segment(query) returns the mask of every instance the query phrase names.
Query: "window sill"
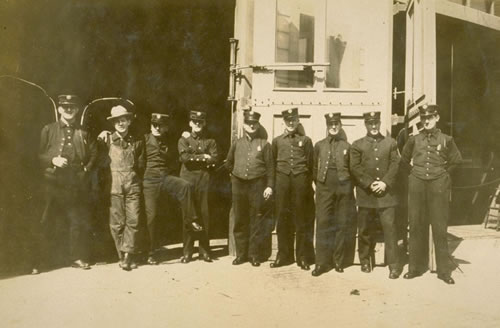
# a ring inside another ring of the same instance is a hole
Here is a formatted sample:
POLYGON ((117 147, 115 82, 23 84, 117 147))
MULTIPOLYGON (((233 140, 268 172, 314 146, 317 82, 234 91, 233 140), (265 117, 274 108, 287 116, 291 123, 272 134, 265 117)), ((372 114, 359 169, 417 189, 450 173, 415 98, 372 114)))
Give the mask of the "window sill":
POLYGON ((323 92, 331 92, 348 93, 366 93, 369 91, 366 89, 352 89, 334 88, 327 88, 323 89, 323 92))
POLYGON ((274 89, 273 87, 273 91, 284 92, 294 92, 298 91, 305 92, 315 92, 320 91, 311 87, 309 88, 288 88, 278 87, 280 88, 275 87, 274 89))

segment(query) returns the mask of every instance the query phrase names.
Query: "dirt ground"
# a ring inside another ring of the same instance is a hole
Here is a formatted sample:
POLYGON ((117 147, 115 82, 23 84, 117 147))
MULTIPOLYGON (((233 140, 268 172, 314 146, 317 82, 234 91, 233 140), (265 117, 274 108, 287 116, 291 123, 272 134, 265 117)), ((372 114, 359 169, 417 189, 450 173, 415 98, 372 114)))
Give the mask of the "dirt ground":
POLYGON ((473 232, 462 230, 452 231, 456 238, 453 255, 460 269, 452 273, 457 285, 447 285, 436 278, 436 274, 427 272, 424 276, 411 280, 388 280, 388 267, 378 267, 370 274, 362 273, 358 265, 350 266, 342 275, 333 271, 316 278, 294 265, 271 270, 267 262, 256 268, 247 263, 236 267, 231 265, 232 257, 224 255, 212 264, 198 261, 182 265, 178 259, 173 259, 156 266, 143 266, 131 272, 121 271, 116 263, 93 266, 90 271, 64 268, 34 276, 26 275, 0 280, 0 327, 7 327, 333 327, 500 327, 500 232, 483 233, 480 227, 475 227, 473 232))

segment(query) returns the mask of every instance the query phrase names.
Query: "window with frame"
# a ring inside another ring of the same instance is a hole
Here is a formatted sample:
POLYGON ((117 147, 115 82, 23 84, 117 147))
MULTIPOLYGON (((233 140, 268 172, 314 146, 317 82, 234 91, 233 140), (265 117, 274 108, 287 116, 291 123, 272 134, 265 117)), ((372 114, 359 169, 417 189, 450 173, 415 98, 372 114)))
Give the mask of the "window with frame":
MULTIPOLYGON (((276 40, 275 59, 276 63, 287 63, 291 64, 302 63, 310 63, 314 62, 315 16, 317 1, 303 0, 277 0, 276 35, 276 40)), ((275 71, 275 86, 279 88, 308 88, 313 87, 314 81, 314 71, 309 69, 303 70, 286 70, 286 64, 283 69, 275 71)))
POLYGON ((326 38, 325 42, 326 56, 325 61, 330 64, 326 69, 326 88, 359 89, 361 86, 362 77, 361 70, 364 58, 364 52, 361 46, 359 38, 363 32, 359 30, 359 24, 356 24, 351 13, 355 14, 363 12, 363 2, 367 0, 329 0, 326 5, 326 38))

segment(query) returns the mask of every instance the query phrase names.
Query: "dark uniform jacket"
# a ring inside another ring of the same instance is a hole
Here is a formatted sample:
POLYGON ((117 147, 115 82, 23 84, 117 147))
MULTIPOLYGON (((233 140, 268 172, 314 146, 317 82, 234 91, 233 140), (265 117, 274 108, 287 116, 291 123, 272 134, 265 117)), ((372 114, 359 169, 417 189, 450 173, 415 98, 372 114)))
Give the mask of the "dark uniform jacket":
POLYGON ((349 151, 350 145, 346 140, 345 133, 341 130, 336 136, 329 136, 317 142, 314 147, 314 156, 313 177, 314 181, 325 182, 327 174, 329 168, 335 167, 336 168, 339 181, 345 181, 350 179, 349 166, 349 151), (335 163, 331 163, 332 153, 333 149, 333 156, 335 163))
POLYGON ((401 163, 404 169, 411 172, 412 175, 420 179, 427 180, 433 180, 451 172, 457 165, 461 163, 461 155, 452 137, 442 133, 439 129, 436 128, 428 132, 424 130, 418 135, 410 137, 403 150, 402 154, 401 163))
POLYGON ((169 145, 166 136, 160 137, 156 137, 149 133, 144 136, 146 159, 146 167, 144 177, 147 178, 163 177, 164 175, 171 174, 176 170, 176 156, 175 152, 169 151, 169 145))
POLYGON ((182 164, 181 172, 186 169, 190 171, 213 168, 218 158, 217 146, 215 140, 207 138, 203 135, 199 135, 193 132, 188 138, 181 137, 178 142, 179 157, 182 164), (210 155, 211 159, 205 159, 204 154, 210 155))
POLYGON ((392 137, 379 135, 374 137, 368 135, 354 142, 351 147, 350 152, 350 166, 351 172, 356 184, 356 196, 357 205, 361 207, 374 208, 379 208, 392 207, 397 205, 397 201, 394 189, 399 166, 400 157, 397 148, 397 143, 392 137), (370 185, 375 181, 383 181, 387 186, 386 190, 381 196, 376 195, 371 192, 370 185))
POLYGON ((302 173, 307 173, 312 174, 313 160, 313 147, 311 139, 298 131, 292 133, 286 132, 275 138, 272 143, 272 149, 276 167, 276 171, 288 175, 291 173, 295 175, 302 173))
POLYGON ((97 157, 97 150, 95 142, 90 139, 88 133, 82 129, 78 123, 74 123, 74 132, 72 141, 65 138, 65 133, 64 129, 68 126, 61 120, 60 121, 49 124, 44 127, 41 132, 41 136, 39 154, 40 163, 43 169, 51 168, 53 166, 52 162, 52 158, 62 155, 65 143, 72 143, 74 151, 74 159, 78 159, 78 163, 68 163, 71 164, 79 164, 89 172, 95 165, 97 157))
POLYGON ((239 138, 232 144, 228 153, 226 164, 233 176, 245 180, 250 180, 266 176, 267 186, 273 188, 274 184, 274 166, 271 146, 266 139, 256 138, 251 139, 248 135, 242 136, 244 137, 239 138))

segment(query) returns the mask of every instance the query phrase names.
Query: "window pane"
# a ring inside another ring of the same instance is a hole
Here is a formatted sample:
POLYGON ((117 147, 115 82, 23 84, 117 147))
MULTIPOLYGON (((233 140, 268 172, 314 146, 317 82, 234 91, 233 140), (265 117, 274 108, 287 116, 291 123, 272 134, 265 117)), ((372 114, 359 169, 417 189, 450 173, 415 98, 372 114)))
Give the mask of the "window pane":
POLYGON ((331 63, 326 72, 326 87, 333 88, 356 89, 360 88, 361 74, 361 68, 363 56, 363 52, 360 46, 358 37, 365 31, 355 30, 360 26, 353 23, 352 16, 346 13, 355 13, 357 8, 362 11, 363 0, 336 0, 327 2, 326 61, 331 63))
POLYGON ((491 4, 491 0, 471 0, 470 4, 472 9, 473 8, 479 10, 483 12, 489 13, 489 9, 491 4))
MULTIPOLYGON (((275 59, 277 63, 297 63, 314 62, 314 31, 315 19, 314 15, 315 9, 315 1, 305 0, 277 0, 277 6, 276 29, 276 46, 275 59)), ((276 71, 275 78, 276 87, 312 87, 314 78, 314 73, 311 69, 307 71, 276 71)))

